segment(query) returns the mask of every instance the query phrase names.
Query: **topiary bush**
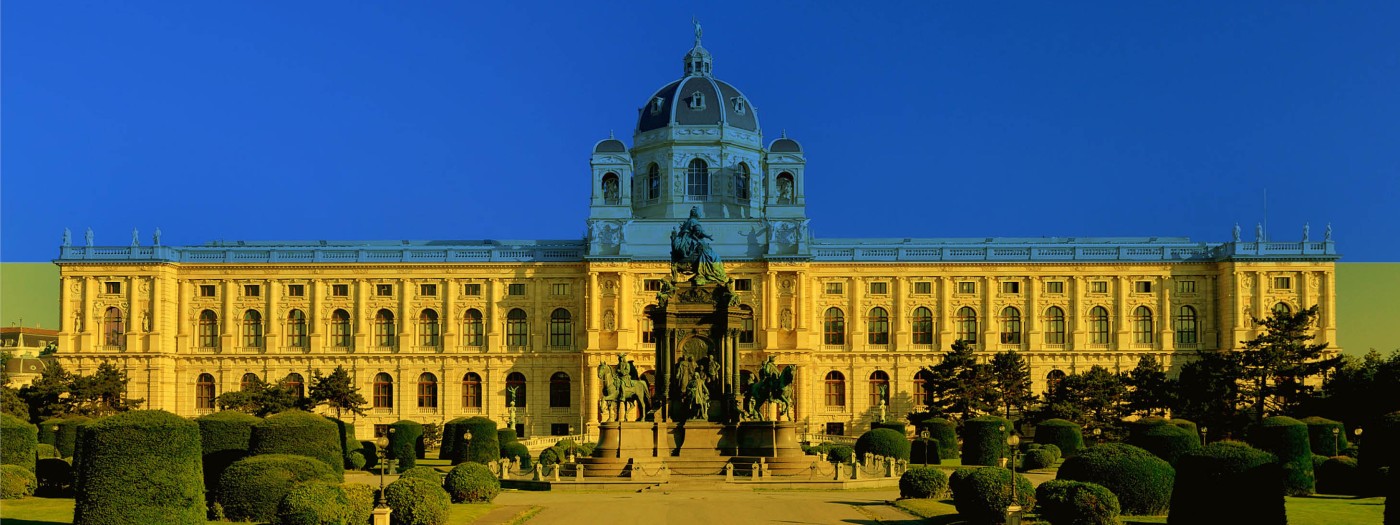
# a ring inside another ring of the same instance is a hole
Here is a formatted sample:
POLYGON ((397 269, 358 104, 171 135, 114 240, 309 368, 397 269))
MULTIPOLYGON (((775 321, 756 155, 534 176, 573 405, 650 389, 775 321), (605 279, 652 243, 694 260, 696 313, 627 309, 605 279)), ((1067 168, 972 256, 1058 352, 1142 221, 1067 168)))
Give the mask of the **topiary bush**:
POLYGON ((1044 448, 1032 448, 1025 453, 1022 457, 1021 471, 1025 471, 1049 468, 1053 466, 1057 458, 1054 451, 1044 448))
POLYGON ((39 442, 36 447, 36 455, 38 459, 57 458, 61 458, 57 448, 50 444, 39 442))
POLYGON ((1033 443, 1029 448, 1033 450, 1038 448, 1049 452, 1054 457, 1054 461, 1058 461, 1064 457, 1058 446, 1051 444, 1041 444, 1033 443))
POLYGON ((1175 418, 1168 421, 1171 425, 1181 428, 1189 432, 1199 440, 1202 439, 1199 428, 1198 428, 1197 424, 1191 421, 1183 419, 1175 419, 1175 418))
POLYGON ((396 525, 441 525, 447 523, 451 502, 449 495, 439 484, 420 479, 410 478, 402 478, 385 487, 385 498, 388 505, 392 510, 392 523, 396 525))
POLYGON ((517 442, 518 438, 514 429, 502 428, 497 430, 497 437, 499 445, 512 442, 517 442))
POLYGON ((69 458, 74 456, 77 439, 78 427, 91 421, 91 419, 87 417, 79 415, 71 415, 57 421, 58 430, 55 435, 55 440, 54 445, 58 450, 61 457, 69 458))
POLYGON ((325 462, 336 475, 338 480, 343 478, 344 464, 339 431, 336 424, 329 419, 319 415, 298 410, 291 410, 269 416, 252 427, 249 444, 249 455, 278 454, 289 454, 306 456, 325 462))
POLYGON ((926 467, 911 467, 903 473, 899 479, 900 498, 941 498, 947 493, 949 481, 948 476, 941 469, 926 467))
POLYGON ((374 469, 379 463, 380 459, 377 445, 374 441, 362 440, 360 452, 363 456, 365 463, 363 468, 367 470, 374 469))
MULTIPOLYGON (((1400 448, 1394 445, 1400 442, 1400 410, 1383 415, 1364 429, 1365 434, 1358 444, 1360 448, 1359 457, 1359 467, 1368 474, 1373 475, 1388 467, 1394 472, 1400 465, 1400 448)), ((1377 482, 1384 481, 1377 477, 1377 482)))
POLYGON ((373 511, 376 487, 361 483, 344 483, 340 485, 345 494, 349 503, 347 524, 361 525, 369 522, 373 511))
POLYGON ((35 492, 41 496, 52 497, 61 497, 67 495, 73 487, 73 469, 70 463, 60 458, 46 458, 38 460, 35 473, 38 484, 35 492))
POLYGON ((1279 460, 1284 470, 1286 495, 1310 495, 1314 489, 1314 475, 1312 467, 1312 454, 1308 426, 1300 421, 1284 416, 1268 417, 1250 429, 1247 440, 1251 446, 1274 454, 1279 460))
POLYGON ((976 465, 997 466, 1001 457, 1009 457, 1006 441, 1010 434, 1012 427, 1011 423, 1003 418, 992 416, 985 416, 967 420, 964 424, 964 439, 962 451, 962 464, 967 465, 976 465))
POLYGON ((518 457, 520 462, 520 468, 526 469, 531 468, 533 461, 531 454, 528 449, 524 444, 517 442, 511 442, 501 447, 501 457, 511 459, 518 457))
POLYGON ((288 454, 268 454, 247 457, 232 464, 224 472, 220 481, 220 502, 229 520, 270 521, 276 518, 278 505, 283 497, 298 483, 313 481, 335 482, 340 479, 326 462, 305 456, 288 454))
POLYGON ((386 458, 396 459, 397 472, 403 472, 415 466, 422 441, 422 425, 416 422, 408 420, 401 420, 389 425, 389 443, 387 449, 383 452, 386 458))
POLYGON ((1167 523, 1174 525, 1231 525, 1243 523, 1266 525, 1286 525, 1282 469, 1274 455, 1239 442, 1223 441, 1209 444, 1201 449, 1180 456, 1167 523))
POLYGON ((922 421, 917 427, 918 432, 928 431, 930 439, 938 441, 940 459, 959 459, 959 452, 956 425, 947 419, 937 418, 933 418, 922 421))
POLYGON ((148 523, 205 524, 206 508, 199 426, 192 421, 158 409, 124 412, 79 426, 79 459, 76 463, 74 524, 148 523))
POLYGON ((38 430, 36 426, 16 417, 6 414, 0 414, 0 464, 17 465, 33 473, 36 467, 38 436, 38 430))
POLYGON ((1173 467, 1164 460, 1143 449, 1125 444, 1107 443, 1087 448, 1075 456, 1065 460, 1058 470, 1057 479, 1095 483, 1106 487, 1118 497, 1122 512, 1131 515, 1159 515, 1165 513, 1169 507, 1175 473, 1173 467))
POLYGON ((356 461, 353 456, 361 450, 362 446, 355 434, 355 429, 353 424, 345 422, 336 418, 326 418, 336 425, 338 435, 340 439, 343 469, 348 470, 357 470, 363 466, 364 459, 361 453, 360 466, 355 465, 356 461))
POLYGON ((851 446, 836 444, 831 444, 827 451, 827 461, 844 464, 850 463, 855 454, 854 450, 851 446))
POLYGON ((442 483, 442 477, 437 471, 430 467, 424 466, 416 466, 400 473, 400 478, 412 478, 423 479, 431 482, 438 483, 442 483))
POLYGON ((542 450, 537 457, 537 462, 544 468, 550 467, 559 463, 562 462, 563 457, 557 448, 550 447, 542 450))
POLYGON ((958 485, 967 479, 967 477, 977 470, 977 468, 967 467, 962 467, 954 470, 949 476, 949 490, 955 490, 958 485))
POLYGON ((1036 506, 1038 517, 1054 525, 1117 525, 1120 512, 1118 498, 1108 489, 1100 485, 1084 482, 1065 480, 1050 480, 1036 487, 1036 506))
POLYGON ((0 499, 20 499, 33 495, 38 485, 35 474, 22 466, 10 464, 2 464, 0 468, 0 499))
POLYGON ((438 459, 443 460, 451 460, 453 456, 453 450, 463 433, 463 429, 459 428, 461 424, 470 418, 460 417, 450 420, 443 424, 443 431, 442 440, 439 449, 438 459))
POLYGON ((1311 416, 1300 419, 1308 428, 1311 449, 1313 454, 1329 457, 1342 455, 1345 450, 1351 446, 1347 438, 1345 426, 1340 422, 1316 416, 1311 416), (1335 435, 1332 430, 1336 430, 1335 435))
POLYGON ((940 446, 940 442, 934 439, 916 438, 910 443, 910 462, 918 464, 941 464, 940 446))
POLYGON ((37 425, 38 432, 37 434, 38 444, 56 445, 56 437, 58 430, 59 424, 63 419, 60 417, 53 417, 43 421, 37 425))
POLYGON ((955 483, 950 483, 955 508, 962 519, 975 524, 997 524, 1004 523, 1006 516, 1006 510, 1014 501, 1027 511, 1033 507, 1035 502, 1035 489, 1025 477, 1003 468, 979 468, 972 469, 955 483), (1016 485, 1016 497, 1013 501, 1012 490, 1013 475, 1016 485))
POLYGON ((857 440, 854 449, 860 460, 864 461, 867 454, 873 454, 884 457, 893 457, 897 459, 908 460, 910 456, 911 446, 903 433, 889 428, 876 428, 861 435, 857 440))
POLYGON ((220 478, 224 470, 233 463, 247 456, 253 427, 263 419, 244 413, 235 411, 221 411, 194 419, 200 430, 204 482, 211 500, 217 500, 217 492, 220 478))
POLYGON ((1358 495, 1362 493, 1362 475, 1355 459, 1344 456, 1337 456, 1325 459, 1315 470, 1315 488, 1317 493, 1325 494, 1358 495))
POLYGON ((1182 427, 1169 424, 1159 424, 1143 428, 1139 427, 1135 432, 1130 432, 1127 443, 1148 451, 1174 465, 1182 454, 1201 448, 1199 436, 1182 427))
POLYGON ((278 504, 275 524, 280 525, 325 525, 350 523, 350 503, 346 493, 338 483, 323 481, 311 481, 297 484, 288 491, 278 504))
POLYGON ((453 503, 490 502, 498 495, 501 489, 499 481, 484 464, 468 462, 457 465, 450 471, 443 482, 443 486, 449 495, 453 503))
MULTIPOLYGON (((457 427, 460 435, 471 431, 472 439, 463 446, 454 446, 452 460, 453 465, 466 462, 489 463, 500 459, 501 444, 498 440, 498 424, 492 420, 484 417, 472 417, 460 422, 457 427)), ((464 444, 459 438, 458 445, 464 444)))
POLYGON ((900 422, 871 422, 871 430, 881 428, 893 430, 898 432, 902 435, 907 435, 907 425, 900 422))
POLYGON ((1063 457, 1067 458, 1072 457, 1084 448, 1082 429, 1079 424, 1063 419, 1051 419, 1040 422, 1037 426, 1035 433, 1035 442, 1040 444, 1055 445, 1060 451, 1063 457))

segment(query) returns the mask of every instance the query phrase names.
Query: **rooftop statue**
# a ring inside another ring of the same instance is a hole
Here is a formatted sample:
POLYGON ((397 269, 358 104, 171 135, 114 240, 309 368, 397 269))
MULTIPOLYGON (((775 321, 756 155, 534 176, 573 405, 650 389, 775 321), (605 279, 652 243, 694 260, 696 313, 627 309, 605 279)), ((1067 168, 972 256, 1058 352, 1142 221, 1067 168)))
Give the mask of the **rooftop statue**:
POLYGON ((699 222, 698 208, 692 207, 689 217, 680 227, 678 231, 673 231, 671 238, 671 253, 673 280, 685 280, 692 277, 695 285, 714 284, 726 284, 728 280, 723 264, 713 250, 709 241, 714 238, 706 234, 699 222))

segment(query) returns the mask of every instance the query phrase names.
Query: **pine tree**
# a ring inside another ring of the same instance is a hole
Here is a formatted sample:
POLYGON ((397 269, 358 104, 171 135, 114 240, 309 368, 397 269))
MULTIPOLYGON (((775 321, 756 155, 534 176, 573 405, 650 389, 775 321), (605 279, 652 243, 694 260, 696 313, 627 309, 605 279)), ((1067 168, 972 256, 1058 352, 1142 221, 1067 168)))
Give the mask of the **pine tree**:
POLYGON ((342 366, 338 366, 329 376, 322 376, 318 370, 313 372, 313 377, 308 392, 308 398, 313 407, 324 405, 328 406, 335 410, 337 419, 342 416, 342 411, 348 411, 357 415, 365 415, 366 411, 363 407, 368 403, 355 386, 347 371, 342 366))
POLYGON ((933 377, 929 387, 934 394, 934 399, 929 411, 944 415, 956 416, 964 421, 982 413, 990 412, 993 407, 993 381, 990 366, 977 363, 972 345, 958 339, 951 347, 951 351, 945 354, 939 364, 925 368, 932 373, 933 377))
POLYGON ((1036 396, 1033 392, 1029 365, 1020 354, 1014 351, 1008 351, 993 355, 990 367, 993 385, 991 391, 993 396, 1004 410, 1004 416, 1010 420, 1013 408, 1022 413, 1026 406, 1035 400, 1036 396))
POLYGON ((1265 332, 1251 340, 1242 342, 1247 349, 1240 354, 1244 383, 1244 393, 1253 405, 1253 415, 1257 423, 1268 415, 1294 415, 1300 407, 1315 395, 1314 380, 1337 368, 1341 361, 1340 355, 1324 359, 1327 343, 1312 343, 1314 336, 1310 333, 1317 314, 1317 305, 1298 312, 1275 311, 1266 319, 1254 319, 1255 323, 1263 326, 1265 332))
POLYGON ((1239 408, 1242 400, 1240 387, 1242 374, 1239 353, 1225 351, 1198 351, 1196 360, 1184 365, 1176 381, 1172 382, 1169 387, 1175 391, 1171 407, 1176 415, 1195 422, 1202 427, 1217 428, 1212 434, 1225 435, 1242 427, 1242 418, 1239 408))
POLYGON ((1125 384, 1129 388, 1128 399, 1129 407, 1132 412, 1146 415, 1165 414, 1167 409, 1171 404, 1171 394, 1170 385, 1165 372, 1159 361, 1153 355, 1144 355, 1140 359, 1136 367, 1130 371, 1125 379, 1125 384))
POLYGON ((1087 371, 1066 376, 1061 382, 1047 397, 1047 406, 1042 412, 1041 416, 1060 417, 1074 421, 1087 428, 1102 428, 1111 435, 1120 424, 1125 412, 1127 390, 1122 376, 1097 365, 1087 371))

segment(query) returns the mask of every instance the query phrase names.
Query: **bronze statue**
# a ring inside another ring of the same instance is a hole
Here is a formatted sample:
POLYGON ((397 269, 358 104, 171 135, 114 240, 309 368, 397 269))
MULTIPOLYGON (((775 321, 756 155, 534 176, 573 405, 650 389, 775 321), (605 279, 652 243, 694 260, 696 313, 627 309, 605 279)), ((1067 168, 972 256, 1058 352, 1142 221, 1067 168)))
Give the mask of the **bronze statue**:
POLYGON ((604 422, 629 420, 627 413, 638 402, 641 406, 641 414, 637 420, 643 419, 649 410, 648 400, 650 389, 648 382, 644 378, 636 376, 630 362, 625 361, 625 354, 619 354, 619 369, 602 362, 597 366, 597 375, 601 381, 602 393, 598 408, 600 416, 604 422), (621 372, 625 366, 625 376, 621 372))
POLYGON ((743 411, 746 418, 753 420, 763 420, 762 409, 766 404, 772 402, 777 404, 777 420, 782 421, 786 416, 790 421, 795 416, 790 412, 793 392, 794 369, 792 365, 785 366, 779 374, 771 355, 759 372, 758 377, 749 387, 744 396, 743 411))
POLYGON ((708 242, 714 238, 707 234, 699 222, 698 207, 692 207, 689 217, 680 227, 678 231, 673 231, 671 237, 672 247, 671 251, 673 279, 679 274, 693 274, 693 281, 697 286, 711 283, 724 284, 728 282, 723 264, 708 242))

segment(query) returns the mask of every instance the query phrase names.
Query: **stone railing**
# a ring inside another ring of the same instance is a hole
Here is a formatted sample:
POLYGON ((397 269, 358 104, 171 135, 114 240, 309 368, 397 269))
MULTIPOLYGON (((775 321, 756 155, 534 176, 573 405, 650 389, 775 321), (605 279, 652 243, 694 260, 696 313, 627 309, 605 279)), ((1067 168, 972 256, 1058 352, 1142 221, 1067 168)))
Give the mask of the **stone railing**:
POLYGON ((149 246, 117 247, 103 246, 99 247, 71 246, 61 248, 58 262, 77 261, 134 261, 200 263, 411 263, 434 262, 562 262, 581 261, 585 253, 584 245, 578 242, 558 241, 516 245, 463 245, 425 246, 421 245, 324 246, 286 246, 232 245, 179 247, 149 246))

